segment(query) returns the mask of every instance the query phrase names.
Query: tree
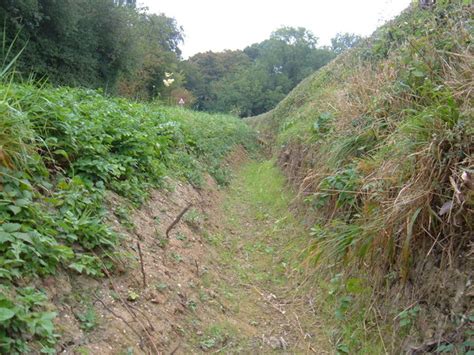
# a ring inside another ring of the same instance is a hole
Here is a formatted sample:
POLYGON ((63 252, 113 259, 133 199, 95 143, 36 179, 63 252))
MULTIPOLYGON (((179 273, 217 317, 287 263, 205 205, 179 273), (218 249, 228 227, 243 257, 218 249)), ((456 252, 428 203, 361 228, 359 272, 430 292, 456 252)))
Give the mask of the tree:
POLYGON ((331 47, 332 51, 336 54, 339 54, 346 50, 351 48, 358 44, 362 37, 354 34, 348 33, 338 33, 335 37, 331 39, 331 47))
POLYGON ((318 38, 314 36, 312 32, 302 27, 295 28, 291 27, 281 27, 272 33, 269 40, 276 40, 281 41, 290 46, 297 47, 302 47, 312 49, 316 48, 318 38))
MULTIPOLYGON (((167 72, 176 74, 180 72, 179 61, 181 54, 179 47, 183 40, 183 35, 182 28, 178 26, 174 19, 167 17, 163 14, 156 14, 140 13, 134 23, 134 42, 137 47, 134 70, 123 72, 118 84, 118 92, 122 95, 139 99, 148 99, 163 98, 164 94, 169 94, 169 90, 164 86, 163 81, 167 72)), ((183 85, 185 80, 183 79, 175 82, 173 86, 183 85)))
POLYGON ((302 80, 312 72, 318 69, 332 59, 333 55, 328 50, 317 48, 318 39, 312 32, 304 28, 283 27, 278 29, 271 34, 270 38, 258 44, 254 44, 248 47, 244 50, 249 56, 253 57, 255 61, 267 68, 269 75, 285 75, 291 82, 290 86, 284 90, 288 92, 302 80))
POLYGON ((199 53, 190 58, 181 65, 187 78, 186 88, 192 92, 196 98, 196 102, 195 107, 201 110, 215 110, 215 104, 218 94, 213 87, 214 83, 243 69, 249 67, 252 63, 250 59, 244 52, 239 50, 235 51, 228 50, 219 53, 211 52, 199 53))
POLYGON ((149 14, 137 8, 135 0, 5 0, 0 3, 0 21, 5 24, 6 44, 14 42, 16 52, 24 50, 17 64, 17 69, 26 75, 34 74, 38 78, 47 78, 50 83, 57 85, 83 86, 95 88, 101 87, 112 93, 124 93, 128 96, 144 98, 155 97, 163 87, 162 80, 165 71, 177 70, 181 52, 179 47, 183 39, 182 30, 177 24, 175 20, 162 15, 149 14))
POLYGON ((185 72, 188 78, 186 86, 197 98, 196 108, 211 111, 224 111, 237 113, 241 116, 247 116, 262 113, 272 108, 293 88, 304 78, 331 60, 335 56, 330 50, 317 47, 318 38, 306 28, 282 27, 273 32, 270 37, 262 42, 250 45, 242 51, 229 51, 218 53, 208 52, 195 55, 186 62, 185 72))

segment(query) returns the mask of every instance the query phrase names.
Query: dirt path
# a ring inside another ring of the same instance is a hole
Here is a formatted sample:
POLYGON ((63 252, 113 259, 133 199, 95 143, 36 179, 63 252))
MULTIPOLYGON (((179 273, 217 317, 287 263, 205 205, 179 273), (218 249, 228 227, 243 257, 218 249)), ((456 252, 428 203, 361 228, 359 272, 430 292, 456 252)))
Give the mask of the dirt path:
POLYGON ((322 342, 323 336, 314 307, 314 300, 295 292, 302 279, 292 264, 293 256, 291 239, 297 239, 303 231, 288 209, 291 196, 284 192, 284 180, 271 162, 248 162, 239 168, 231 184, 220 197, 220 201, 208 213, 214 227, 204 233, 208 251, 206 255, 206 273, 202 276, 199 288, 214 297, 212 301, 204 299, 205 306, 190 315, 183 343, 183 353, 204 351, 215 353, 267 353, 271 352, 327 354, 327 345, 322 342))
POLYGON ((318 319, 317 298, 305 283, 294 257, 301 248, 298 237, 304 235, 301 225, 289 211, 290 195, 284 192, 284 179, 271 162, 249 161, 241 150, 228 159, 235 168, 230 186, 219 189, 209 177, 204 187, 198 190, 184 183, 170 181, 168 190, 153 191, 148 202, 138 210, 124 210, 124 202, 116 194, 109 197, 110 221, 124 236, 121 250, 114 267, 104 265, 105 277, 96 279, 66 273, 44 280, 42 286, 48 293, 58 314, 56 322, 61 334, 57 352, 68 354, 172 354, 217 353, 262 354, 275 352, 295 354, 315 353, 322 354, 328 353, 325 332, 318 319), (189 203, 193 206, 166 237, 166 230, 189 203))

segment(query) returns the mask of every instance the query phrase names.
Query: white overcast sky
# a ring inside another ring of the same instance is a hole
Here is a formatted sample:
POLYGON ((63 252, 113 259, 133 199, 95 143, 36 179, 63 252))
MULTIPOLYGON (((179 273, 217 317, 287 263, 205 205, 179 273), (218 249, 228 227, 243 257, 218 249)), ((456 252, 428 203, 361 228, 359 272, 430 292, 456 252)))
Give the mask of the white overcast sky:
POLYGON ((149 8, 150 12, 157 13, 163 13, 167 16, 175 18, 179 25, 183 27, 185 35, 185 42, 181 46, 184 59, 198 52, 213 51, 221 51, 225 49, 242 49, 249 45, 267 39, 271 32, 282 26, 304 27, 310 30, 320 39, 319 44, 324 45, 330 44, 330 40, 337 32, 350 32, 365 36, 369 35, 380 25, 387 20, 392 18, 408 6, 412 0, 232 0, 139 0, 138 3, 149 8))

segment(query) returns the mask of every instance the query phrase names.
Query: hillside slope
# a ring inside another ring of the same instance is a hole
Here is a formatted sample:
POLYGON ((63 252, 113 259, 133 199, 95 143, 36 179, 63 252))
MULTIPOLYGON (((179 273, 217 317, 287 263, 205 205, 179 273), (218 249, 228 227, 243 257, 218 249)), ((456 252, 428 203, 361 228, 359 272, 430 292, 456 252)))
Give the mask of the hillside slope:
POLYGON ((474 216, 474 122, 472 105, 473 93, 473 7, 464 1, 439 1, 437 6, 424 9, 412 6, 391 22, 378 29, 367 41, 340 56, 305 80, 271 112, 248 120, 261 132, 263 140, 276 143, 274 151, 283 170, 298 192, 297 207, 306 215, 312 238, 303 254, 309 269, 332 270, 331 291, 340 305, 337 325, 341 348, 353 353, 361 349, 355 331, 350 328, 353 321, 382 337, 386 351, 397 352, 401 349, 412 352, 449 351, 464 353, 473 347, 467 340, 472 335, 474 216))
MULTIPOLYGON (((180 109, 133 103, 122 99, 110 99, 95 91, 67 88, 41 88, 31 85, 0 84, 0 353, 54 352, 58 336, 53 322, 59 311, 70 305, 64 297, 73 297, 72 288, 81 286, 75 274, 84 275, 86 283, 111 274, 123 272, 123 268, 135 263, 136 245, 141 239, 131 220, 134 208, 143 204, 155 188, 171 188, 180 182, 186 182, 197 188, 203 186, 209 173, 220 184, 227 184, 229 172, 221 164, 224 157, 238 145, 252 150, 254 139, 253 131, 238 119, 230 116, 204 114, 180 109), (54 286, 57 292, 44 292, 54 286), (50 304, 54 299, 59 309, 50 304), (60 293, 64 298, 52 299, 60 293)), ((91 313, 65 310, 86 330, 95 324, 91 313)), ((150 226, 147 241, 163 238, 150 226)), ((155 222, 150 215, 144 214, 140 228, 155 222)), ((84 301, 94 296, 85 290, 84 301)), ((77 328, 72 333, 80 334, 77 328)))

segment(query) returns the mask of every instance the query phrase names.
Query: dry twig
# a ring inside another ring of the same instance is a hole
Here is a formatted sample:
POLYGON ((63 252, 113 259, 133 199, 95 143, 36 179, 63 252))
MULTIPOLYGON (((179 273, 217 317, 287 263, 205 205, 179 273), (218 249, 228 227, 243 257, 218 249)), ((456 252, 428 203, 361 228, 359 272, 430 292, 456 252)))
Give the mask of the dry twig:
POLYGON ((143 283, 143 287, 146 288, 147 286, 145 268, 144 270, 144 265, 143 256, 140 243, 141 242, 137 241, 137 245, 138 251, 141 267, 142 279, 143 283))
POLYGON ((178 216, 177 216, 166 230, 166 236, 169 240, 169 234, 172 229, 176 226, 184 215, 189 209, 192 205, 193 204, 190 204, 182 210, 178 216))

